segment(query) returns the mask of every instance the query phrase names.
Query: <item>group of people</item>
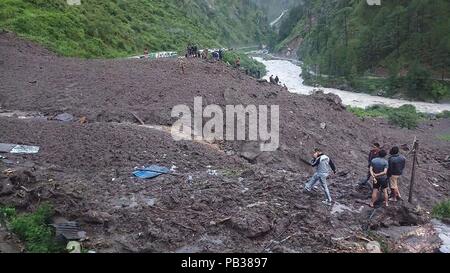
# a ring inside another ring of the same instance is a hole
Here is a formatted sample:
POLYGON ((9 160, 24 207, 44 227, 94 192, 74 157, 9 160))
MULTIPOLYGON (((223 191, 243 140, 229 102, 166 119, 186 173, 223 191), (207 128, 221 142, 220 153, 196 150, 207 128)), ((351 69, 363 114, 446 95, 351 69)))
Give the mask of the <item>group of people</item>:
MULTIPOLYGON (((374 208, 376 203, 379 199, 379 194, 382 193, 385 207, 389 207, 389 200, 396 202, 403 199, 399 189, 399 179, 403 174, 406 164, 406 158, 400 154, 400 149, 396 146, 391 148, 389 153, 390 155, 388 159, 386 150, 382 149, 380 143, 374 143, 369 155, 368 162, 368 175, 363 181, 359 183, 360 186, 369 185, 372 191, 370 207, 374 208), (389 188, 391 192, 391 199, 389 199, 389 188)), ((319 182, 326 196, 326 200, 322 202, 327 205, 331 205, 333 201, 327 183, 327 179, 332 173, 336 174, 336 166, 329 156, 325 155, 320 149, 313 150, 313 158, 310 164, 316 168, 316 172, 305 185, 305 190, 310 193, 319 182)))
POLYGON ((224 50, 222 49, 216 50, 211 52, 211 55, 210 53, 208 49, 200 50, 197 45, 188 45, 186 51, 185 57, 188 58, 201 58, 205 60, 211 59, 210 58, 210 54, 212 60, 216 61, 223 60, 224 54, 224 50))
POLYGON ((201 56, 199 51, 197 45, 188 45, 187 48, 185 57, 188 58, 200 58, 201 56))
POLYGON ((277 75, 274 79, 272 74, 269 79, 270 83, 278 85, 280 82, 280 80, 278 76, 277 75))
POLYGON ((397 202, 398 200, 402 200, 402 196, 399 189, 399 179, 403 174, 406 164, 406 158, 400 154, 400 149, 396 146, 391 148, 389 152, 389 158, 385 159, 388 155, 386 150, 382 149, 380 143, 374 143, 369 155, 368 162, 368 173, 367 178, 360 183, 360 186, 368 185, 372 190, 372 198, 370 206, 374 208, 375 203, 378 199, 378 194, 383 192, 385 206, 389 206, 389 194, 388 190, 390 189, 391 193, 391 201, 397 202))

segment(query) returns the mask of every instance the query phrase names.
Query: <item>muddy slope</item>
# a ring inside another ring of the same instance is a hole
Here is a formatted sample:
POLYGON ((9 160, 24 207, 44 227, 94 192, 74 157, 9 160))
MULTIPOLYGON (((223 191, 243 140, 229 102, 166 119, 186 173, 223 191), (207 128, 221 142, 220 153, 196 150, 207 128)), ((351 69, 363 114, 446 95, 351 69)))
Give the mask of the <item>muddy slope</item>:
MULTIPOLYGON (((247 76, 224 65, 194 60, 186 61, 186 75, 181 75, 178 60, 141 61, 137 60, 82 60, 57 57, 35 45, 8 34, 0 34, 0 121, 0 141, 41 146, 40 154, 27 156, 7 155, 8 161, 0 161, 0 172, 10 167, 15 173, 0 176, 0 203, 31 209, 44 200, 52 201, 61 216, 81 222, 91 238, 85 245, 99 251, 188 252, 260 252, 266 250, 284 252, 329 252, 364 251, 357 234, 361 233, 371 212, 366 206, 367 192, 354 186, 366 171, 366 154, 371 142, 378 141, 387 145, 403 145, 405 154, 416 135, 422 142, 416 194, 418 204, 426 211, 437 201, 448 198, 450 174, 444 163, 450 154, 450 145, 437 139, 436 135, 444 133, 450 129, 449 120, 423 123, 419 129, 411 131, 392 127, 382 120, 360 120, 345 111, 338 98, 331 95, 299 96, 268 84, 262 84, 247 76), (174 142, 166 132, 138 126, 131 112, 135 113, 150 125, 170 125, 175 121, 170 117, 171 109, 178 104, 192 105, 195 96, 202 96, 205 104, 235 104, 279 105, 281 112, 281 145, 278 151, 271 153, 259 153, 248 143, 228 142, 214 143, 174 142), (309 160, 309 150, 319 145, 335 159, 340 173, 329 181, 332 193, 339 204, 331 210, 321 205, 322 193, 307 195, 300 188, 312 171, 303 161, 309 160), (175 166, 179 176, 163 176, 150 181, 141 181, 131 177, 133 168, 147 164, 159 164, 169 167, 175 166), (14 111, 36 112, 45 118, 19 119, 6 114, 14 111), (47 119, 64 112, 74 115, 75 121, 64 123, 47 119), (88 123, 80 124, 75 120, 86 116, 88 123)), ((370 226, 420 224, 426 212, 414 216, 413 209, 405 211, 399 203, 383 213, 377 222, 370 226)), ((408 188, 405 178, 401 186, 405 194, 408 188)), ((410 156, 406 178, 411 168, 410 156)))

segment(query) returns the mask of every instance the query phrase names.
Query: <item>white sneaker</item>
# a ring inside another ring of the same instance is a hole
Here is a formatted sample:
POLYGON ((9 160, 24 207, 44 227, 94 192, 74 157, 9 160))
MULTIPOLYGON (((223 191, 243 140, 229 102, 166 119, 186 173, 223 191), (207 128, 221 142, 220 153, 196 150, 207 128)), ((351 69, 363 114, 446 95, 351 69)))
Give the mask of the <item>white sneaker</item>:
POLYGON ((322 201, 322 203, 328 206, 332 206, 332 201, 327 200, 323 200, 325 201, 322 201))
POLYGON ((305 185, 304 189, 309 192, 313 191, 312 190, 312 189, 305 185))

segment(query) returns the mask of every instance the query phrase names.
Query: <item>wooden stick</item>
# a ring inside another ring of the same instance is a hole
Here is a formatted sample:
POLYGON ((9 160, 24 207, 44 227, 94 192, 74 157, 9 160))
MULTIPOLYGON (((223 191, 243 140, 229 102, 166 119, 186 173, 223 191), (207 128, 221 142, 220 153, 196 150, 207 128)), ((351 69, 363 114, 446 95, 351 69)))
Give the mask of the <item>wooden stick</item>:
POLYGON ((411 203, 412 203, 413 195, 413 191, 415 180, 416 165, 418 161, 417 162, 417 157, 419 146, 419 142, 416 140, 414 143, 414 154, 413 163, 411 180, 410 185, 409 197, 408 202, 411 203))
POLYGON ((139 121, 140 124, 144 126, 145 124, 142 119, 138 117, 135 113, 131 112, 131 113, 135 118, 138 122, 139 121))

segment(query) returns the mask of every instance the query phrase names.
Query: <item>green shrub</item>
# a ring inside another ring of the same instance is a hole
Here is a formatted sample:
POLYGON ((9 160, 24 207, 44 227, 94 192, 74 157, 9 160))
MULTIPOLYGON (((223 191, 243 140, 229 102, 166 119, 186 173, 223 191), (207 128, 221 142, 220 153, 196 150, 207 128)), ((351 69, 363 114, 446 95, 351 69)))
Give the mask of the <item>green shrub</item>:
POLYGON ((434 100, 437 101, 437 102, 450 95, 450 91, 449 87, 439 82, 433 82, 432 85, 431 95, 434 100))
POLYGON ((240 58, 241 68, 246 69, 248 70, 251 75, 256 75, 258 70, 260 73, 261 77, 265 75, 266 73, 266 69, 265 65, 253 59, 244 53, 239 52, 235 51, 226 51, 224 54, 224 62, 226 62, 234 66, 235 62, 238 57, 240 58))
POLYGON ((433 216, 440 219, 445 218, 450 218, 450 200, 447 200, 436 205, 433 209, 433 216))
POLYGON ((398 108, 394 108, 386 106, 380 105, 373 105, 365 109, 356 107, 348 107, 347 110, 355 115, 360 118, 372 117, 373 118, 378 117, 383 118, 387 118, 391 124, 399 126, 399 127, 411 129, 416 128, 419 122, 423 115, 419 113, 417 113, 416 108, 412 105, 405 105, 398 108))
POLYGON ((0 220, 7 221, 11 219, 16 216, 16 212, 15 208, 7 207, 1 207, 0 210, 0 220))
POLYGON ((388 119, 390 123, 398 126, 404 128, 413 129, 417 127, 420 119, 420 115, 417 112, 415 107, 411 105, 405 105, 400 107, 397 111, 393 111, 388 113, 388 119))
POLYGON ((431 79, 430 81, 431 76, 430 72, 420 64, 415 64, 410 70, 407 75, 405 81, 406 79, 406 84, 407 92, 411 97, 416 98, 426 98, 426 95, 429 94, 432 88, 431 79))
POLYGON ((450 111, 443 111, 443 112, 438 114, 437 117, 438 118, 450 118, 450 111))
POLYGON ((450 141, 450 134, 446 135, 442 135, 438 136, 439 139, 445 141, 450 141))
POLYGON ((54 213, 53 208, 48 204, 44 202, 36 211, 32 213, 16 214, 15 209, 9 208, 4 208, 0 210, 1 213, 8 222, 12 232, 16 234, 19 238, 25 242, 27 251, 35 253, 49 253, 60 252, 64 249, 62 246, 56 243, 52 229, 48 224, 50 218, 54 213))

